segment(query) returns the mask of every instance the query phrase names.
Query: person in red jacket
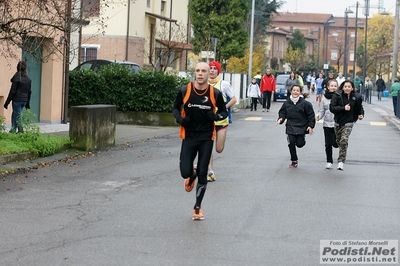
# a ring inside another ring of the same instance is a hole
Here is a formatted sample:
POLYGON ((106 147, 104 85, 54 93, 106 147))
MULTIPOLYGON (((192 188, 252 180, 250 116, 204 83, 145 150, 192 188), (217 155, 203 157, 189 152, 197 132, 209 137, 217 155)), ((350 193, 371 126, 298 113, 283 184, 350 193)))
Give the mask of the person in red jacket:
POLYGON ((268 68, 266 70, 266 74, 264 74, 261 80, 260 90, 262 94, 262 100, 263 110, 261 111, 265 112, 266 110, 268 113, 271 105, 271 100, 272 94, 275 90, 276 86, 276 81, 275 76, 271 74, 271 70, 272 69, 268 68))

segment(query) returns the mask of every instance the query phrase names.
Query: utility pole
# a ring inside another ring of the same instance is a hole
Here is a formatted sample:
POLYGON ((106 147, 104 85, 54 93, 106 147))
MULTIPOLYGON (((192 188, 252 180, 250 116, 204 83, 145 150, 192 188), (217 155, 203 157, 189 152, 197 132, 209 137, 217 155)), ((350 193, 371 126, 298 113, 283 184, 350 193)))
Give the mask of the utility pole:
POLYGON ((395 17, 395 22, 394 37, 393 56, 392 71, 392 75, 391 80, 392 84, 394 83, 394 79, 397 78, 398 62, 398 50, 399 30, 399 14, 400 4, 400 0, 396 0, 395 17))
POLYGON ((248 83, 250 83, 252 78, 252 63, 253 45, 254 27, 254 16, 255 4, 255 0, 252 0, 252 5, 251 18, 251 22, 250 39, 250 44, 249 57, 249 61, 248 78, 248 83))

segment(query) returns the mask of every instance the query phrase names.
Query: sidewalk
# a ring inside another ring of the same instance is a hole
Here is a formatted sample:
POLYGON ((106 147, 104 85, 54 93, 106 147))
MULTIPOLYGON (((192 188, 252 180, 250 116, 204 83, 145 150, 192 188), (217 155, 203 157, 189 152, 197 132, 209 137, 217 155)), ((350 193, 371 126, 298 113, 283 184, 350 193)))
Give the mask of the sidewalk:
POLYGON ((364 102, 363 101, 364 108, 367 106, 372 108, 381 115, 387 120, 392 123, 400 130, 400 119, 398 118, 394 115, 392 98, 390 97, 382 97, 382 101, 378 101, 377 96, 372 96, 371 100, 371 104, 364 102))
MULTIPOLYGON (((116 136, 115 145, 132 144, 136 142, 142 142, 154 138, 168 137, 170 135, 179 135, 179 127, 157 127, 149 126, 127 125, 123 125, 117 124, 116 129, 116 136)), ((87 152, 71 148, 69 150, 46 157, 42 157, 31 160, 32 155, 28 154, 19 156, 15 156, 15 160, 6 164, 0 164, 0 172, 12 169, 16 170, 19 169, 24 169, 34 167, 43 162, 52 162, 62 160, 78 154, 83 154, 87 152)), ((36 123, 40 128, 41 133, 46 134, 69 135, 69 124, 54 124, 36 123)))

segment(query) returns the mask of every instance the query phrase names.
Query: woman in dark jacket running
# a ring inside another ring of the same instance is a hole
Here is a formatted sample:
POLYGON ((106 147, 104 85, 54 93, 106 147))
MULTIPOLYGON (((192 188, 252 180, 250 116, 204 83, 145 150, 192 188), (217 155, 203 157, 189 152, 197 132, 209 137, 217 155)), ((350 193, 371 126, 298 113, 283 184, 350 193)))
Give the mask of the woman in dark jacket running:
POLYGON ((3 108, 7 109, 12 100, 12 108, 13 110, 11 119, 12 127, 9 133, 16 133, 18 128, 18 134, 23 132, 21 116, 21 112, 23 108, 30 109, 30 105, 29 105, 31 94, 31 80, 28 75, 26 70, 27 66, 25 61, 20 61, 17 65, 17 71, 14 75, 11 80, 12 83, 9 94, 3 108))
POLYGON ((312 104, 306 100, 301 96, 302 88, 298 85, 292 85, 290 90, 291 94, 289 98, 285 101, 279 111, 279 117, 276 124, 282 124, 286 119, 286 131, 289 149, 291 157, 291 163, 290 168, 296 168, 298 165, 298 159, 296 150, 296 146, 301 149, 306 143, 305 138, 305 134, 313 135, 313 129, 315 125, 315 115, 312 104))
POLYGON ((364 110, 362 104, 362 96, 355 92, 355 87, 353 82, 347 80, 340 85, 340 89, 333 95, 331 100, 329 110, 334 114, 335 126, 334 128, 336 137, 336 141, 339 147, 338 165, 337 170, 343 170, 344 164, 346 159, 348 144, 349 137, 352 131, 353 126, 356 121, 364 119, 364 110))

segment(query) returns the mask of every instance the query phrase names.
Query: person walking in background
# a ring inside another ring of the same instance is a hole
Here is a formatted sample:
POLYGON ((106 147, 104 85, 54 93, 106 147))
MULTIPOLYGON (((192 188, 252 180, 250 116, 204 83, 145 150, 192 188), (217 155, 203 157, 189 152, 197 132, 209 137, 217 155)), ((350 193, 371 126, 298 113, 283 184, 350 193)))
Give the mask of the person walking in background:
POLYGON ((311 93, 314 94, 315 94, 316 86, 316 82, 317 76, 316 78, 315 71, 314 73, 311 77, 310 87, 311 89, 311 93))
POLYGON ((333 80, 328 81, 328 87, 323 96, 318 112, 316 116, 316 121, 318 121, 324 117, 323 126, 325 143, 325 147, 326 159, 327 162, 325 166, 326 169, 332 169, 333 165, 333 148, 339 148, 336 142, 336 138, 335 134, 334 129, 335 122, 333 113, 329 112, 329 107, 333 94, 338 90, 338 85, 336 80, 332 79, 333 80))
POLYGON ((190 83, 179 90, 175 100, 172 112, 175 119, 180 125, 180 136, 182 140, 180 156, 180 171, 181 175, 185 180, 185 189, 188 193, 194 188, 196 176, 198 179, 196 189, 196 201, 192 213, 192 220, 200 220, 204 219, 201 205, 207 186, 207 175, 208 165, 211 156, 215 134, 215 121, 224 120, 227 116, 227 112, 225 103, 222 94, 219 90, 208 84, 208 79, 210 71, 209 65, 204 62, 196 64, 195 73, 196 79, 194 83, 190 83), (197 165, 197 169, 194 169, 193 165, 196 155, 198 158, 197 165))
POLYGON ((342 73, 339 73, 337 78, 336 78, 339 88, 341 84, 346 80, 342 73))
POLYGON ((271 73, 271 69, 267 67, 266 71, 261 80, 260 90, 262 94, 262 98, 263 112, 267 111, 268 112, 269 112, 271 104, 271 100, 272 94, 275 90, 276 88, 276 81, 275 77, 271 73))
POLYGON ((358 76, 360 75, 356 75, 355 80, 354 78, 355 91, 358 92, 360 91, 361 87, 363 84, 362 79, 358 76))
POLYGON ((397 111, 398 113, 397 107, 398 93, 400 90, 400 86, 399 79, 395 77, 394 82, 391 86, 391 93, 393 105, 394 115, 397 116, 397 111))
POLYGON ((300 85, 298 78, 296 78, 296 75, 293 70, 292 72, 291 70, 289 78, 286 80, 285 87, 288 97, 289 97, 291 93, 290 91, 292 86, 295 85, 300 85))
POLYGON ((369 99, 370 95, 370 94, 373 88, 373 84, 369 77, 367 76, 365 80, 365 101, 368 102, 370 98, 369 99))
MULTIPOLYGON (((215 147, 217 152, 220 153, 224 150, 226 139, 228 124, 232 123, 231 112, 231 108, 237 101, 235 96, 234 91, 231 85, 228 81, 223 80, 218 77, 221 71, 221 65, 216 61, 212 61, 209 63, 210 69, 208 83, 217 89, 221 91, 226 107, 228 115, 227 118, 222 120, 215 123, 216 129, 216 143, 215 147)), ((215 181, 215 174, 213 170, 213 156, 211 156, 208 168, 208 181, 215 181)))
POLYGON ((21 114, 23 108, 30 109, 31 87, 31 80, 27 73, 27 65, 25 61, 20 61, 17 65, 17 71, 11 79, 12 84, 6 101, 3 108, 7 109, 11 101, 12 105, 11 128, 10 133, 23 133, 21 114))
POLYGON ((257 111, 257 105, 258 99, 260 96, 260 89, 257 83, 256 82, 256 78, 255 80, 253 77, 252 82, 248 87, 248 91, 247 93, 248 95, 251 99, 251 110, 249 111, 257 111))
POLYGON ((310 91, 311 85, 311 80, 312 76, 310 71, 306 77, 306 81, 307 87, 310 91))
POLYGON ((332 97, 329 110, 334 114, 335 124, 334 128, 336 137, 336 141, 339 147, 338 165, 337 168, 339 170, 343 170, 346 159, 348 146, 349 137, 352 131, 354 123, 358 120, 362 120, 364 117, 364 110, 362 104, 362 96, 355 92, 355 87, 353 82, 346 80, 340 87, 340 88, 332 97))
POLYGON ((323 82, 322 83, 322 87, 324 90, 327 89, 327 85, 329 80, 336 79, 334 78, 334 74, 331 70, 328 74, 328 77, 324 78, 323 82))
POLYGON ((299 73, 295 73, 295 77, 298 79, 299 85, 303 88, 304 87, 304 83, 303 79, 299 73))
POLYGON ((386 88, 386 86, 384 80, 383 80, 381 75, 379 75, 377 81, 376 80, 377 91, 378 95, 377 96, 379 101, 381 101, 383 92, 386 88))
POLYGON ((318 102, 318 106, 320 106, 322 95, 324 90, 323 87, 323 83, 324 79, 323 78, 323 74, 321 73, 320 72, 319 77, 316 81, 316 101, 318 102))
POLYGON ((313 129, 315 125, 315 115, 312 104, 306 100, 301 96, 302 92, 300 85, 296 84, 291 87, 291 94, 288 98, 282 105, 280 109, 278 114, 278 118, 276 124, 282 124, 286 119, 286 131, 289 150, 290 151, 291 161, 290 168, 296 168, 298 165, 298 158, 296 150, 296 147, 301 148, 306 144, 305 137, 306 133, 307 134, 313 135, 313 129))
POLYGON ((259 70, 256 75, 253 77, 256 81, 256 82, 258 85, 259 86, 260 86, 261 78, 262 78, 261 73, 259 70))

